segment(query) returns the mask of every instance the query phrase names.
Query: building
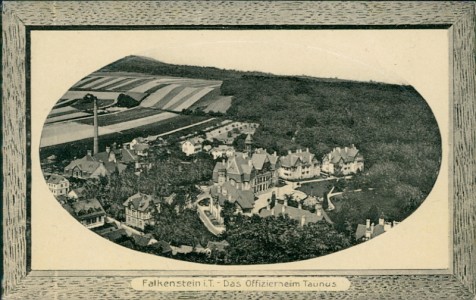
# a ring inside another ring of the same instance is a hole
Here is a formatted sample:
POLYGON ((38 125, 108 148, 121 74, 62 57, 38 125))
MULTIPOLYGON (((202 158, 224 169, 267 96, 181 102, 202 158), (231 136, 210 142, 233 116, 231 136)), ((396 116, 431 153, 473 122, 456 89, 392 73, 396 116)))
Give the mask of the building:
POLYGON ((159 211, 160 209, 158 200, 149 195, 138 192, 127 199, 123 204, 125 208, 126 224, 144 230, 145 226, 154 224, 154 213, 159 211))
POLYGON ((323 157, 321 171, 322 171, 330 175, 348 175, 363 171, 364 169, 364 160, 363 156, 353 144, 351 147, 340 148, 340 147, 335 148, 329 153, 323 157))
POLYGON ((204 140, 205 139, 198 137, 194 137, 196 138, 192 138, 188 139, 182 143, 181 148, 182 146, 182 152, 183 152, 188 156, 193 155, 201 151, 202 151, 202 144, 204 140))
POLYGON ((48 187, 55 197, 57 196, 64 195, 68 194, 69 190, 70 183, 69 182, 66 178, 60 175, 54 174, 52 174, 48 179, 47 181, 48 187))
POLYGON ((262 217, 268 217, 281 215, 285 215, 292 219, 293 219, 299 222, 300 226, 303 226, 310 223, 315 223, 324 219, 325 221, 322 211, 322 207, 316 207, 316 213, 311 213, 310 211, 302 209, 300 203, 298 208, 290 206, 288 206, 286 199, 283 205, 276 202, 275 206, 271 209, 270 205, 260 211, 259 215, 262 217))
POLYGON ((73 199, 80 200, 85 199, 87 195, 86 191, 87 190, 84 187, 73 189, 68 193, 68 198, 73 199))
POLYGON ((320 166, 319 161, 315 158, 315 154, 310 153, 308 147, 305 152, 300 149, 296 150, 296 152, 289 151, 287 155, 280 157, 279 177, 286 180, 292 180, 307 179, 315 177, 320 175, 320 166))
POLYGON ((221 185, 216 185, 212 186, 210 190, 210 194, 212 198, 209 205, 209 211, 213 216, 219 223, 223 224, 223 220, 221 216, 221 210, 224 205, 225 201, 235 204, 235 208, 236 212, 244 213, 249 214, 254 207, 255 197, 254 193, 250 190, 243 190, 239 189, 234 185, 230 182, 226 182, 221 185))
POLYGON ((97 154, 93 156, 91 151, 88 149, 87 155, 80 159, 76 159, 72 161, 69 165, 65 167, 64 171, 64 175, 68 177, 72 177, 82 179, 97 178, 101 177, 108 176, 115 172, 121 173, 125 170, 127 166, 119 162, 117 162, 116 155, 113 151, 106 149, 106 151, 97 154))
POLYGON ((90 229, 102 226, 105 224, 105 218, 106 214, 103 208, 99 202, 96 198, 90 198, 92 199, 79 200, 71 204, 65 204, 64 207, 68 212, 82 224, 86 227, 90 229))
POLYGON ((356 240, 366 241, 375 237, 391 229, 400 223, 395 221, 391 222, 386 222, 382 216, 380 219, 379 217, 379 224, 375 225, 373 224, 375 223, 370 223, 370 219, 366 219, 366 224, 358 224, 357 228, 356 229, 355 236, 356 240))
POLYGON ((130 149, 138 156, 142 157, 146 157, 148 156, 148 152, 150 147, 145 138, 140 137, 132 140, 129 145, 130 149))
POLYGON ((228 181, 239 190, 250 190, 255 193, 266 191, 277 183, 278 178, 277 174, 278 164, 278 157, 275 152, 273 155, 268 154, 265 150, 257 149, 251 156, 247 153, 237 152, 226 161, 224 160, 216 163, 213 173, 213 180, 216 185, 221 185, 228 181))
POLYGON ((212 154, 213 159, 223 158, 228 157, 228 158, 233 156, 235 152, 234 146, 220 145, 211 149, 210 154, 211 156, 212 154))

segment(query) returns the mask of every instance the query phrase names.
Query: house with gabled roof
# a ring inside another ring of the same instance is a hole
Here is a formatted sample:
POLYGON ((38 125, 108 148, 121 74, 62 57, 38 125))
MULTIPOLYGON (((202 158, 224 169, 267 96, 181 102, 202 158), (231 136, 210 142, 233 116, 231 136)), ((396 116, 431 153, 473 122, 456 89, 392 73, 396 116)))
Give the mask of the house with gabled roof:
POLYGON ((159 200, 155 198, 150 195, 138 192, 127 199, 123 204, 125 208, 126 224, 144 230, 145 226, 154 224, 154 214, 160 210, 159 200))
POLYGON ((80 178, 81 179, 97 178, 106 176, 110 176, 112 173, 117 172, 120 174, 126 169, 126 165, 116 161, 115 155, 109 154, 113 151, 107 152, 102 152, 97 154, 93 156, 91 151, 88 149, 87 155, 80 159, 76 159, 71 162, 65 167, 64 171, 64 175, 68 177, 80 178))
POLYGON ((188 156, 196 154, 201 151, 202 151, 204 139, 200 137, 196 137, 185 140, 181 145, 182 152, 183 152, 188 156))
POLYGON ((325 220, 321 207, 317 207, 315 214, 309 211, 301 208, 301 204, 296 208, 288 205, 286 200, 283 204, 277 203, 272 209, 269 204, 266 208, 260 209, 259 216, 264 218, 276 216, 280 215, 287 216, 291 219, 293 219, 299 222, 300 226, 303 226, 310 223, 315 223, 320 221, 325 220))
POLYGON ((281 156, 280 159, 279 177, 286 180, 290 180, 307 179, 315 177, 320 175, 320 164, 313 153, 312 154, 307 147, 305 151, 299 149, 294 152, 290 151, 289 150, 287 156, 281 156))
POLYGON ((98 227, 103 226, 105 222, 105 218, 106 214, 102 206, 99 201, 95 198, 89 198, 91 199, 79 200, 70 204, 65 204, 63 207, 76 219, 82 224, 86 227, 90 229, 98 227))
POLYGON ((363 171, 364 169, 364 160, 363 156, 355 146, 356 145, 351 145, 351 147, 347 147, 343 148, 338 147, 334 148, 331 152, 325 155, 322 160, 322 166, 321 171, 322 171, 330 175, 348 175, 363 171))
POLYGON ((86 188, 82 187, 78 188, 76 188, 71 190, 68 194, 68 198, 73 199, 77 199, 81 200, 86 198, 87 197, 87 193, 86 188))
POLYGON ((65 195, 68 193, 70 184, 68 180, 63 176, 57 174, 53 174, 46 180, 48 187, 55 197, 56 196, 65 195))
POLYGON ((231 157, 227 161, 223 160, 216 163, 212 176, 214 183, 220 185, 228 181, 238 189, 243 190, 250 190, 255 193, 266 191, 277 183, 278 156, 274 153, 273 155, 268 154, 264 149, 257 149, 251 156, 247 153, 237 152, 231 157))

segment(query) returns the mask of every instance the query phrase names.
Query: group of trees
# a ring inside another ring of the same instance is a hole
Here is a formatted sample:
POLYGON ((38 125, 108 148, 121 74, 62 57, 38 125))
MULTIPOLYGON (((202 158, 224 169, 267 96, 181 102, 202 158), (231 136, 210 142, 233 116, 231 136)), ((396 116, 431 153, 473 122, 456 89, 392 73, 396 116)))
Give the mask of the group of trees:
POLYGON ((308 259, 324 255, 338 251, 351 246, 350 240, 343 234, 336 231, 333 226, 324 221, 314 223, 310 223, 301 227, 298 221, 282 215, 272 216, 265 218, 255 215, 251 217, 239 214, 234 214, 232 209, 226 209, 230 204, 225 201, 225 208, 222 212, 227 230, 224 233, 222 237, 230 244, 223 257, 217 262, 227 264, 262 264, 287 262, 308 259))

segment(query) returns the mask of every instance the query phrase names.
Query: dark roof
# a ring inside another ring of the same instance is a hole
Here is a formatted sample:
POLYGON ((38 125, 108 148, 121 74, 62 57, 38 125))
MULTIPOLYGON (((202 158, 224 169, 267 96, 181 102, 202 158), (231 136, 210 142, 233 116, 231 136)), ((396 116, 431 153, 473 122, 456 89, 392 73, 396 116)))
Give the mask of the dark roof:
POLYGON ((133 209, 136 210, 141 211, 143 212, 151 209, 155 207, 153 206, 158 204, 158 199, 152 199, 154 198, 150 195, 138 192, 127 199, 122 205, 127 206, 132 205, 133 209))
POLYGON ((121 156, 120 161, 124 163, 130 163, 134 162, 138 160, 138 156, 134 153, 128 149, 121 148, 120 150, 120 154, 121 156))
POLYGON ((355 235, 355 239, 358 240, 359 240, 365 236, 367 229, 366 230, 366 225, 362 224, 358 224, 355 235))
POLYGON ((144 247, 148 245, 151 239, 151 238, 135 234, 132 234, 132 236, 136 245, 138 245, 144 247))
POLYGON ((385 232, 384 227, 384 226, 379 224, 374 226, 374 231, 372 233, 372 238, 377 236, 385 232))
POLYGON ((164 253, 168 253, 172 251, 170 244, 164 241, 159 241, 156 243, 154 243, 149 246, 152 248, 157 249, 161 249, 161 252, 164 253))
MULTIPOLYGON (((285 215, 289 216, 291 219, 295 219, 300 223, 303 215, 305 218, 305 224, 311 223, 315 223, 324 219, 323 213, 319 216, 315 213, 311 213, 310 211, 293 207, 288 205, 285 209, 285 215)), ((276 203, 274 207, 274 215, 282 214, 282 210, 283 204, 276 203)), ((271 211, 263 208, 260 212, 260 217, 267 217, 272 215, 271 211)))
POLYGON ((83 187, 78 188, 74 189, 69 193, 73 192, 77 195, 78 199, 83 198, 85 197, 87 193, 86 194, 86 189, 83 187))
POLYGON ((113 242, 115 242, 126 236, 127 236, 127 231, 126 233, 125 229, 117 229, 108 232, 102 233, 100 233, 101 236, 113 242))
POLYGON ((326 155, 323 159, 324 160, 330 161, 331 163, 336 164, 341 160, 345 163, 347 163, 355 161, 356 159, 363 160, 363 156, 359 154, 359 150, 353 145, 351 147, 339 148, 341 147, 334 148, 333 151, 326 155))
POLYGON ((304 165, 312 165, 317 162, 314 157, 314 154, 313 154, 308 151, 302 151, 298 150, 298 151, 294 153, 290 153, 280 158, 281 166, 288 167, 292 167, 296 166, 299 162, 303 164, 304 165))
POLYGON ((224 205, 225 201, 228 201, 232 203, 237 203, 243 209, 252 209, 254 206, 254 201, 255 197, 253 192, 250 190, 242 190, 238 189, 229 182, 225 182, 221 187, 221 193, 218 192, 218 186, 213 186, 210 191, 212 196, 217 197, 219 201, 220 205, 224 205))
POLYGON ((99 161, 108 162, 111 155, 115 154, 114 153, 113 151, 108 152, 104 151, 98 153, 93 156, 94 160, 99 161))
POLYGON ((106 214, 102 206, 96 198, 91 198, 93 199, 79 200, 71 204, 71 207, 76 218, 81 219, 89 218, 92 217, 96 216, 107 215, 106 214))
POLYGON ((54 174, 53 174, 48 178, 47 183, 58 184, 62 182, 63 181, 69 181, 66 178, 60 175, 54 174))
MULTIPOLYGON (((93 160, 87 159, 86 156, 81 159, 73 160, 69 165, 65 167, 65 171, 71 170, 77 167, 83 172, 92 174, 95 171, 100 167, 101 163, 93 160)), ((87 157, 92 158, 92 157, 88 155, 87 157)))
POLYGON ((134 244, 129 240, 126 240, 126 241, 119 243, 121 245, 128 248, 132 249, 134 248, 134 244))

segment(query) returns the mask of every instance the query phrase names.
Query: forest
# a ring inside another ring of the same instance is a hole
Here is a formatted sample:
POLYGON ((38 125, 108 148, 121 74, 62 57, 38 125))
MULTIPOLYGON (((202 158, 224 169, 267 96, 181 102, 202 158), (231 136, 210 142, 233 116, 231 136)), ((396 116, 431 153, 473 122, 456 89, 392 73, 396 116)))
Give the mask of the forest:
POLYGON ((228 79, 223 82, 221 89, 223 95, 233 96, 232 105, 226 114, 237 120, 257 122, 261 124, 254 136, 255 146, 264 148, 271 152, 276 151, 283 156, 289 149, 308 148, 320 159, 335 147, 356 146, 365 157, 365 172, 354 178, 350 184, 357 188, 372 188, 373 192, 345 195, 349 203, 355 198, 362 202, 361 211, 355 219, 366 220, 370 208, 375 207, 390 220, 403 220, 416 209, 430 192, 439 172, 441 157, 441 140, 438 125, 428 105, 415 89, 410 86, 357 82, 329 82, 308 78, 257 76, 243 76, 238 79, 228 79))

